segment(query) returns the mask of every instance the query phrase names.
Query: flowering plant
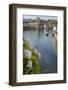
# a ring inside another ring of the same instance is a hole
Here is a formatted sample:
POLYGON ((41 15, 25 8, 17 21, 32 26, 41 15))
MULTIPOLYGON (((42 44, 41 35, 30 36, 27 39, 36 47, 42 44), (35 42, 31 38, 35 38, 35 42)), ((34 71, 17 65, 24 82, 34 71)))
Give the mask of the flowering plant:
POLYGON ((23 42, 23 63, 24 61, 23 66, 23 74, 36 74, 40 73, 39 59, 41 58, 41 54, 29 44, 29 41, 28 43, 25 39, 23 42))

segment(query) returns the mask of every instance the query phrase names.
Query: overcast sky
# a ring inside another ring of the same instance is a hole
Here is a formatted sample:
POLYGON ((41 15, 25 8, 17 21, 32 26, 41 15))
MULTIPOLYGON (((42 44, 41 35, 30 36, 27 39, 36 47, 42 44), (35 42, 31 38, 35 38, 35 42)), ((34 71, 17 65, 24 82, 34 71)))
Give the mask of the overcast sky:
POLYGON ((48 16, 36 15, 23 15, 23 18, 26 19, 36 19, 38 17, 41 19, 46 20, 50 19, 51 20, 57 20, 57 16, 48 16))

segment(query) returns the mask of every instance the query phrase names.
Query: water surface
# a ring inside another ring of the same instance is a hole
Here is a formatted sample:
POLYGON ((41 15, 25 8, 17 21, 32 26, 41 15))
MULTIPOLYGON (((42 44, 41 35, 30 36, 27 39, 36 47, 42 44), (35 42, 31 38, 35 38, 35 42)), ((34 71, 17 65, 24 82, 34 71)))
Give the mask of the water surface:
POLYGON ((24 38, 31 43, 32 46, 38 50, 41 54, 41 59, 39 61, 40 66, 41 70, 41 73, 56 73, 57 71, 57 50, 56 46, 57 48, 56 43, 57 42, 54 36, 52 36, 52 31, 51 29, 48 33, 46 29, 43 30, 25 30, 24 33, 24 38))

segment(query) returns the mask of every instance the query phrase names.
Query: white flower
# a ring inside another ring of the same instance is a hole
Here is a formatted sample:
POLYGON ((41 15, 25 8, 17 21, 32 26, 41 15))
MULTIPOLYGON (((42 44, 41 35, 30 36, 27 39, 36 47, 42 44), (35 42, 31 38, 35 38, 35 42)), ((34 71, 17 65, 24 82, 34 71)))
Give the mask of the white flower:
POLYGON ((41 58, 41 55, 38 51, 38 57, 41 58))
POLYGON ((35 48, 34 51, 37 55, 38 53, 38 57, 41 58, 41 55, 35 48))
POLYGON ((27 67, 31 69, 32 69, 32 61, 30 59, 27 64, 27 67))
POLYGON ((33 46, 30 44, 32 43, 28 43, 29 46, 32 50, 33 46))
POLYGON ((34 51, 35 53, 39 53, 38 52, 35 48, 34 51))
POLYGON ((24 56, 30 58, 31 58, 32 54, 32 53, 30 50, 26 50, 25 48, 24 52, 24 56))

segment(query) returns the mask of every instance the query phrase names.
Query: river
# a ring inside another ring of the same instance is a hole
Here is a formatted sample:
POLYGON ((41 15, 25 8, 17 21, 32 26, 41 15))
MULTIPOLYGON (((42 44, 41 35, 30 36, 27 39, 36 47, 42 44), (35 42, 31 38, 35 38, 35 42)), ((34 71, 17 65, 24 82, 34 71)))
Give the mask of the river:
POLYGON ((52 31, 51 29, 48 33, 46 29, 42 30, 25 30, 24 33, 24 38, 31 43, 31 45, 39 51, 41 55, 41 57, 39 61, 40 66, 41 70, 41 73, 57 73, 57 42, 54 36, 52 36, 52 31))

